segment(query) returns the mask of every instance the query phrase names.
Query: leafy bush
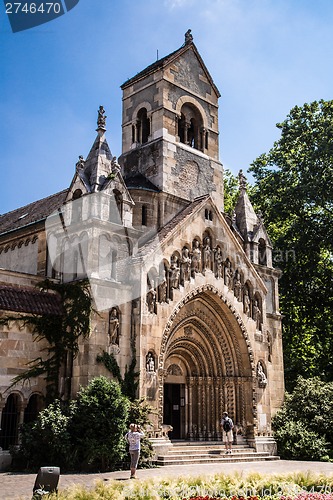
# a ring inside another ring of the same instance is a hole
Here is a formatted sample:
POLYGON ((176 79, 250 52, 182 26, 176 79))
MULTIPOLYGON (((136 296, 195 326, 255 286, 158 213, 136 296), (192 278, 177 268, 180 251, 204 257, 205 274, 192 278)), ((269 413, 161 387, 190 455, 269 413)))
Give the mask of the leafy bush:
POLYGON ((128 399, 122 395, 119 383, 102 376, 92 380, 88 386, 80 390, 76 400, 71 403, 71 417, 69 429, 73 444, 76 450, 80 467, 88 467, 103 471, 111 469, 123 459, 126 451, 125 446, 124 434, 126 434, 129 403, 128 399))
POLYGON ((35 422, 23 425, 21 429, 21 440, 18 450, 12 450, 14 468, 22 467, 27 469, 36 470, 42 465, 49 464, 67 469, 72 467, 74 458, 70 435, 68 430, 69 418, 63 411, 58 400, 39 413, 37 420, 35 422))
POLYGON ((279 412, 273 417, 273 423, 274 435, 278 445, 278 451, 282 458, 289 459, 318 460, 330 460, 333 456, 332 452, 333 438, 333 432, 331 424, 331 417, 333 409, 333 383, 325 383, 318 378, 306 379, 299 377, 296 385, 292 393, 286 395, 285 403, 279 412))

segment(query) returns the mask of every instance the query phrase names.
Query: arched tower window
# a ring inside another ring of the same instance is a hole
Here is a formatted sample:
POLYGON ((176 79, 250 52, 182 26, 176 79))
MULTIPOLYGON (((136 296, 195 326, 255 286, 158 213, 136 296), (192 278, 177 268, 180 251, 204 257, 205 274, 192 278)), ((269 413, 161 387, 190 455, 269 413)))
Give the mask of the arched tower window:
POLYGON ((142 207, 142 219, 141 223, 143 226, 147 226, 147 207, 148 206, 144 205, 142 207))
POLYGON ((72 222, 80 222, 82 219, 82 192, 80 189, 76 189, 73 194, 72 199, 73 203, 72 204, 72 222))
POLYGON ((137 118, 137 142, 141 144, 144 144, 148 142, 148 140, 150 133, 150 121, 147 115, 147 110, 146 108, 142 108, 138 111, 137 118))
POLYGON ((206 133, 203 127, 203 120, 201 115, 198 109, 190 103, 187 103, 182 106, 181 112, 181 116, 178 122, 178 135, 181 142, 190 146, 196 149, 203 150, 206 143, 206 133))

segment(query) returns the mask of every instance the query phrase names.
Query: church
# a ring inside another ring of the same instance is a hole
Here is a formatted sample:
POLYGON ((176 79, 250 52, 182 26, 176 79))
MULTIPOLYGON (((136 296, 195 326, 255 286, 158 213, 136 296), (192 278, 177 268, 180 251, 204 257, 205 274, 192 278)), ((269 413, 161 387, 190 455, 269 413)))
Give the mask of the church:
MULTIPOLYGON (((143 397, 157 410, 149 434, 154 444, 167 446, 170 440, 212 441, 221 439, 220 421, 224 410, 234 420, 236 437, 241 436, 252 448, 277 453, 271 426, 272 417, 283 403, 284 387, 281 316, 278 301, 278 280, 281 272, 272 266, 272 246, 261 216, 255 213, 248 196, 246 179, 240 170, 238 199, 232 218, 224 213, 223 166, 219 159, 218 90, 188 30, 182 47, 150 65, 123 84, 122 153, 118 159, 112 155, 106 139, 107 116, 102 105, 98 111, 96 137, 86 158, 80 155, 70 186, 63 191, 0 216, 0 314, 57 314, 62 309, 57 294, 39 290, 37 283, 46 278, 62 284, 88 278, 94 304, 88 336, 80 341, 79 352, 72 362, 69 398, 74 398, 79 388, 98 375, 112 376, 96 358, 104 352, 114 357, 123 375, 134 358, 139 375, 138 397, 143 397)), ((11 385, 12 379, 26 368, 28 362, 42 355, 43 344, 34 341, 28 325, 16 320, 0 327, 0 467, 10 445, 17 443, 19 424, 32 420, 43 406, 45 379, 38 376, 25 385, 11 385)))

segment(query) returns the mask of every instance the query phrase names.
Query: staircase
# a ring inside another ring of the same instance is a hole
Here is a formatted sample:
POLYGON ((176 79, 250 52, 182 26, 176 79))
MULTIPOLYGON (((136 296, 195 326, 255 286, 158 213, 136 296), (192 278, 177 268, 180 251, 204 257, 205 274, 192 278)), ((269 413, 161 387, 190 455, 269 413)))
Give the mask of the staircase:
POLYGON ((184 465, 212 463, 241 462, 257 461, 276 460, 280 457, 271 455, 267 452, 257 452, 247 444, 237 444, 232 446, 232 454, 225 454, 225 449, 224 445, 221 441, 217 442, 198 442, 172 441, 173 446, 166 454, 157 456, 155 464, 159 466, 174 465, 184 465))

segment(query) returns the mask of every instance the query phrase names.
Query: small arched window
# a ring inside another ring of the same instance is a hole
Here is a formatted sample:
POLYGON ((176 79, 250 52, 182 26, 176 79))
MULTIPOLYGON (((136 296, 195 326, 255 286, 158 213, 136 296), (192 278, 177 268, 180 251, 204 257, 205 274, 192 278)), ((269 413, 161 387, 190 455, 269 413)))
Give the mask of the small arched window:
POLYGON ((42 410, 43 406, 43 401, 41 396, 37 394, 33 394, 30 398, 27 407, 25 408, 24 415, 24 423, 28 423, 32 422, 36 420, 39 412, 42 410))
POLYGON ((73 194, 72 199, 72 222, 80 222, 82 219, 82 192, 80 189, 76 189, 73 194))
POLYGON ((143 226, 147 226, 147 207, 148 206, 144 205, 142 207, 142 219, 141 223, 143 226))
POLYGON ((146 108, 141 108, 138 113, 137 116, 137 142, 141 144, 144 144, 148 142, 148 140, 150 133, 150 121, 147 115, 147 111, 146 108))

